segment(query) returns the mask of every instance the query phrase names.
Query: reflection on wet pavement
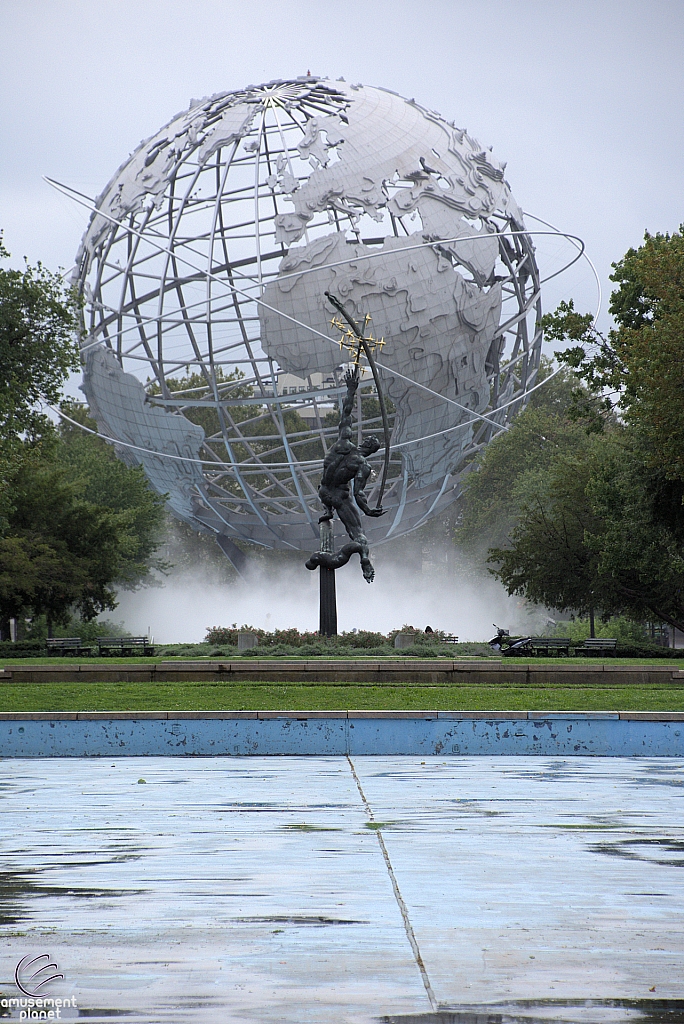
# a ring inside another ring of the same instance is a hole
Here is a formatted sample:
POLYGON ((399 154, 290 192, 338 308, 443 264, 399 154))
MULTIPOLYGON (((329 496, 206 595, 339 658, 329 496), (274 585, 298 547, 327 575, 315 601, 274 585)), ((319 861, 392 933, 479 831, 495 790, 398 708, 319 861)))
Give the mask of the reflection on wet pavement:
POLYGON ((616 1000, 570 1000, 562 1002, 553 1000, 523 1001, 491 1007, 462 1007, 456 1010, 442 1010, 433 1013, 383 1016, 378 1024, 605 1024, 621 1024, 626 1021, 635 1024, 684 1024, 684 1000, 616 1000))
POLYGON ((0 931, 2 954, 1 999, 19 996, 13 973, 20 958, 49 951, 65 977, 44 990, 45 996, 75 997, 78 1008, 64 1007, 61 1020, 122 1018, 134 1024, 273 1022, 445 1024, 544 1024, 684 1023, 684 772, 678 759, 571 758, 354 758, 358 787, 346 758, 125 758, 120 761, 75 759, 5 760, 0 765, 0 931))

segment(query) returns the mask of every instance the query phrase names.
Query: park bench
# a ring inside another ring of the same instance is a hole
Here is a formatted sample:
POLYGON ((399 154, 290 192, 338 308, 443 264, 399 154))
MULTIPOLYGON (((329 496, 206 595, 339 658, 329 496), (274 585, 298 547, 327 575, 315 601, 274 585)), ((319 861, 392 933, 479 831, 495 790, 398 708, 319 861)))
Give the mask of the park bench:
POLYGON ((79 637, 73 638, 48 638, 46 641, 47 655, 63 655, 86 656, 94 654, 94 648, 88 645, 79 637))
POLYGON ((616 654, 617 642, 617 638, 611 638, 607 639, 601 638, 594 638, 585 640, 582 646, 576 646, 576 654, 580 655, 601 654, 616 654))
POLYGON ((445 643, 458 644, 458 637, 453 635, 448 634, 441 638, 441 642, 445 643))
POLYGON ((574 645, 570 639, 566 637, 552 637, 548 638, 538 637, 531 637, 527 648, 536 654, 554 655, 559 656, 563 654, 570 656, 570 648, 574 645))
POLYGON ((114 655, 127 656, 134 656, 138 654, 145 656, 153 656, 155 651, 154 647, 148 637, 97 637, 97 643, 100 656, 110 656, 114 655))

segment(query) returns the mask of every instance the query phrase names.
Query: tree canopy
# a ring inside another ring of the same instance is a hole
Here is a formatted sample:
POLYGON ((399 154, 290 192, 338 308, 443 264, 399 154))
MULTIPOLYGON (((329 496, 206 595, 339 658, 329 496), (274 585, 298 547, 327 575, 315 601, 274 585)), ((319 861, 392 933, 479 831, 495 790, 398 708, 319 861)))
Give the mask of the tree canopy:
POLYGON ((571 344, 556 356, 573 372, 567 379, 572 400, 554 426, 537 421, 539 414, 533 408, 520 415, 506 436, 495 439, 485 453, 465 495, 464 529, 473 531, 469 516, 486 525, 480 506, 508 513, 498 517, 499 529, 489 557, 507 591, 560 610, 582 613, 595 609, 606 615, 623 614, 635 620, 659 619, 684 631, 684 362, 684 237, 680 234, 647 236, 642 247, 628 252, 614 267, 610 309, 616 325, 605 338, 594 329, 592 317, 576 311, 571 300, 543 319, 547 339, 571 344), (512 474, 508 491, 497 485, 496 468, 512 474))
MULTIPOLYGON (((115 587, 137 585, 148 578, 151 568, 164 566, 153 557, 161 538, 164 499, 150 491, 141 469, 127 468, 103 442, 73 426, 55 427, 44 411, 43 404, 58 405, 69 371, 78 367, 78 302, 57 274, 26 264, 23 271, 0 269, 0 354, 4 367, 0 387, 0 627, 5 632, 8 617, 45 615, 50 623, 66 622, 75 609, 87 620, 116 605, 115 587)), ((71 402, 70 416, 87 426, 87 410, 71 402)), ((0 259, 9 256, 0 239, 0 259)))
POLYGON ((523 506, 544 481, 558 456, 574 454, 587 438, 584 425, 571 419, 569 414, 579 382, 570 370, 563 368, 552 377, 551 360, 544 359, 538 380, 549 380, 546 385, 535 392, 527 408, 517 416, 509 430, 500 434, 482 451, 465 479, 460 518, 456 531, 456 542, 475 556, 481 556, 487 548, 506 545, 511 531, 520 517, 523 506))
POLYGON ((601 435, 589 434, 575 452, 559 455, 521 506, 507 545, 490 550, 490 561, 496 565, 495 573, 509 592, 550 608, 581 614, 623 615, 636 620, 661 620, 684 631, 684 506, 670 490, 668 520, 662 516, 661 499, 668 486, 648 472, 627 431, 620 427, 601 435))
MULTIPOLYGON (((135 587, 149 580, 152 569, 165 570, 165 563, 156 557, 155 553, 161 541, 166 526, 165 499, 150 488, 141 466, 130 467, 118 459, 111 445, 63 419, 58 426, 58 441, 54 453, 55 465, 61 469, 65 479, 84 501, 107 510, 115 516, 119 541, 119 559, 114 583, 125 588, 135 587)), ((62 404, 63 411, 73 420, 92 430, 98 429, 95 421, 90 419, 87 407, 73 402, 62 404)))
MULTIPOLYGON (((34 269, 27 262, 23 271, 0 268, 0 355, 3 371, 0 381, 0 438, 5 444, 24 435, 40 433, 46 426, 46 419, 39 407, 41 402, 59 403, 63 385, 70 371, 78 367, 77 315, 78 303, 74 294, 64 288, 61 277, 48 271, 39 263, 34 269)), ((0 234, 0 259, 9 258, 0 234)))
POLYGON ((628 251, 613 267, 611 279, 617 286, 612 293, 609 308, 616 325, 605 338, 592 325, 592 316, 577 313, 572 302, 562 303, 556 313, 543 319, 547 339, 572 344, 566 351, 558 353, 559 358, 574 369, 594 397, 595 407, 603 412, 614 405, 618 408, 626 424, 639 432, 644 457, 651 466, 663 470, 668 478, 684 480, 684 225, 677 234, 646 234, 643 246, 628 251))
POLYGON ((6 534, 0 541, 0 613, 3 619, 23 614, 46 615, 49 622, 66 621, 74 607, 78 609, 84 619, 90 619, 105 609, 116 607, 115 594, 111 586, 117 575, 121 550, 121 542, 116 515, 103 507, 82 500, 60 470, 53 465, 43 463, 23 466, 12 477, 13 505, 6 534))

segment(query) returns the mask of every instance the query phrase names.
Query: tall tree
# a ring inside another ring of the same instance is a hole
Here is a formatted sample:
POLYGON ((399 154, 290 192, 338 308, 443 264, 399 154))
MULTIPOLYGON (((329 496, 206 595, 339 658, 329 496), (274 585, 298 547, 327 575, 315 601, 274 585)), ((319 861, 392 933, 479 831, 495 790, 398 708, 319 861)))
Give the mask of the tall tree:
POLYGON ((87 406, 73 402, 62 403, 62 409, 74 423, 63 419, 58 426, 58 439, 54 449, 54 462, 62 471, 64 478, 83 501, 109 511, 115 516, 119 539, 119 561, 114 582, 127 590, 151 580, 151 570, 166 570, 166 564, 155 553, 163 538, 166 528, 165 499, 151 490, 141 466, 130 467, 118 459, 112 447, 87 430, 97 431, 97 424, 89 417, 87 406))
MULTIPOLYGON (((0 381, 0 438, 4 440, 38 432, 45 426, 45 419, 38 406, 41 401, 58 403, 62 387, 70 371, 79 365, 77 333, 77 299, 63 285, 61 277, 48 271, 39 263, 34 269, 27 262, 23 271, 0 268, 0 355, 3 371, 0 381)), ((0 259, 9 258, 0 235, 0 259)))
MULTIPOLYGON (((134 586, 147 578, 160 538, 164 500, 150 492, 141 470, 130 470, 99 440, 82 434, 77 427, 56 431, 43 406, 58 404, 69 371, 78 367, 78 299, 63 284, 60 275, 26 264, 23 271, 0 269, 0 356, 4 370, 0 382, 0 628, 5 632, 7 619, 29 613, 46 615, 50 623, 65 622, 75 609, 87 620, 116 604, 114 585, 134 586)), ((0 259, 9 257, 0 237, 0 259)))
POLYGON ((6 535, 0 539, 0 616, 4 620, 27 613, 47 615, 48 623, 66 622, 75 608, 87 620, 116 605, 113 585, 125 547, 116 514, 107 509, 82 500, 60 470, 51 464, 21 465, 11 478, 13 498, 6 535))
MULTIPOLYGON (((9 478, 21 459, 32 457, 40 449, 42 440, 51 433, 51 423, 40 407, 42 402, 57 403, 69 371, 78 367, 77 317, 78 301, 63 285, 61 277, 48 271, 39 263, 35 268, 26 263, 23 271, 0 268, 0 363, 2 367, 0 378, 0 531, 5 523, 11 503, 9 478)), ((0 260, 9 257, 0 234, 0 260)))
POLYGON ((538 490, 557 457, 575 454, 586 442, 586 431, 583 424, 572 420, 568 414, 580 383, 570 370, 563 368, 551 378, 552 366, 550 360, 544 360, 539 379, 550 378, 544 387, 535 392, 528 407, 514 419, 509 430, 498 435, 479 455, 465 479, 459 519, 455 536, 457 543, 476 557, 482 557, 487 548, 505 546, 526 502, 538 490))
POLYGON ((552 608, 584 614, 623 615, 634 620, 657 619, 684 630, 684 511, 681 487, 678 494, 647 470, 631 432, 619 426, 610 431, 588 437, 581 453, 557 458, 533 495, 523 505, 507 546, 490 551, 495 573, 510 593, 523 594, 529 600, 552 608), (667 495, 668 521, 663 517, 662 500, 667 495))
POLYGON ((593 328, 591 315, 578 314, 572 302, 561 303, 556 313, 543 318, 546 338, 572 344, 557 356, 576 371, 594 397, 596 408, 603 411, 616 404, 627 424, 639 432, 643 457, 650 466, 672 479, 684 479, 684 296, 684 234, 681 228, 676 234, 646 234, 643 246, 628 251, 622 260, 614 264, 611 279, 617 286, 612 293, 609 307, 616 325, 605 337, 593 328))

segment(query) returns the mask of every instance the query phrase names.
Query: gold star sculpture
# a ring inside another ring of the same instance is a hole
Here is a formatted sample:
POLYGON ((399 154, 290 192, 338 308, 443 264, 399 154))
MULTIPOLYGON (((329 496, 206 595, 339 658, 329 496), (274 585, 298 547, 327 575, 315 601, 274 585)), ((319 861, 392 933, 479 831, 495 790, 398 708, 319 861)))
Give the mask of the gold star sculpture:
MULTIPOLYGON (((333 317, 330 322, 332 327, 341 332, 339 343, 341 350, 348 350, 354 357, 355 365, 359 366, 363 352, 363 347, 360 342, 359 337, 353 330, 338 317, 333 317)), ((371 334, 365 334, 372 318, 366 313, 363 324, 363 337, 373 354, 385 345, 384 338, 377 339, 371 334)))

